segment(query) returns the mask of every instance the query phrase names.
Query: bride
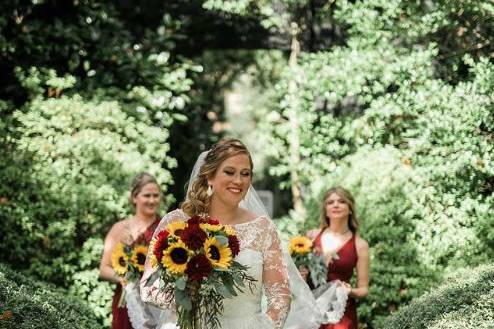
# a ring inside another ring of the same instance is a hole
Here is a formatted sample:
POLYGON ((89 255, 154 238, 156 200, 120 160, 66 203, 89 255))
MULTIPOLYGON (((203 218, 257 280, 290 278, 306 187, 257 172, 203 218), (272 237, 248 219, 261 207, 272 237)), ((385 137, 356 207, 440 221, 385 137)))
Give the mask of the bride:
MULTIPOLYGON (((235 230, 240 241, 240 252, 236 259, 240 263, 249 267, 248 274, 256 279, 253 289, 247 289, 238 296, 224 300, 224 309, 220 319, 221 328, 250 329, 272 329, 285 328, 316 329, 324 320, 324 312, 320 311, 321 303, 315 301, 313 295, 301 277, 287 253, 283 249, 274 224, 265 211, 260 200, 252 186, 253 166, 250 154, 243 143, 235 139, 226 139, 217 143, 207 152, 203 152, 196 163, 190 181, 186 199, 180 208, 169 213, 162 219, 154 234, 159 234, 170 222, 184 221, 191 216, 205 214, 220 221, 224 225, 229 225, 235 230)), ((161 316, 159 328, 175 328, 176 317, 173 312, 173 305, 167 304, 167 299, 159 289, 159 279, 149 286, 145 283, 154 270, 147 262, 141 282, 141 297, 143 301, 154 304, 164 309, 161 316)), ((338 291, 333 286, 332 297, 338 291)), ((328 308, 327 302, 322 308, 328 308)))

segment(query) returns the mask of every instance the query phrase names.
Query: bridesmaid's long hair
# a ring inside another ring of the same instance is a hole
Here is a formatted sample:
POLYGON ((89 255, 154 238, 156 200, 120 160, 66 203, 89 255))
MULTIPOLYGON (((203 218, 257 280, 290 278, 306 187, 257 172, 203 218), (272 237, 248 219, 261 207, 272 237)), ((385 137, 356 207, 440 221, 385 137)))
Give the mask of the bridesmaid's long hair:
POLYGON ((208 178, 213 178, 222 163, 222 162, 231 157, 241 154, 246 154, 249 158, 251 169, 253 171, 253 163, 250 153, 244 144, 238 139, 229 138, 221 140, 211 147, 204 160, 204 164, 200 167, 199 172, 195 180, 191 183, 192 185, 185 201, 181 204, 180 208, 189 216, 200 215, 208 212, 211 204, 211 197, 207 196, 208 182, 208 178))
POLYGON ((359 228, 359 222, 357 214, 356 214, 354 198, 350 192, 344 188, 340 186, 336 186, 331 188, 325 193, 321 203, 320 220, 320 228, 323 229, 329 226, 330 222, 330 218, 326 214, 326 201, 331 194, 335 193, 344 200, 348 204, 350 212, 348 220, 348 224, 349 228, 353 233, 357 233, 359 228))

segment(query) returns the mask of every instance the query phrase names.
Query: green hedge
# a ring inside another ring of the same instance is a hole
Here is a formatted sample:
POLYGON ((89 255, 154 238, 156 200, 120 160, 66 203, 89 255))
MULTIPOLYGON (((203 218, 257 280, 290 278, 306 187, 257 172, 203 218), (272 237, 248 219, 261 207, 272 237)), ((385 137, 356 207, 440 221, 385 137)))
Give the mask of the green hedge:
POLYGON ((61 328, 79 328, 84 329, 101 328, 101 325, 94 316, 92 311, 78 299, 69 295, 63 290, 57 288, 51 285, 34 280, 19 273, 14 271, 5 265, 0 264, 0 313, 5 315, 8 311, 12 312, 12 317, 0 320, 0 328, 10 329, 11 328, 20 329, 49 328, 54 329, 61 328))
POLYGON ((387 319, 384 329, 432 329, 467 328, 494 328, 494 263, 473 268, 462 269, 446 279, 445 283, 411 302, 408 306, 401 309, 387 319))

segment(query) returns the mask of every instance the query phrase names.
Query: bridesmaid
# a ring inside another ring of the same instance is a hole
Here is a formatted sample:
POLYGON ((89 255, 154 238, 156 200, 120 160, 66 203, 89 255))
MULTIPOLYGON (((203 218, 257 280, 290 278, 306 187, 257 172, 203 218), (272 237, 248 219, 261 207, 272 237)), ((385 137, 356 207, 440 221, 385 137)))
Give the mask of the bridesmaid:
MULTIPOLYGON (((322 325, 319 329, 358 329, 358 318, 356 308, 356 299, 361 299, 366 297, 368 293, 369 277, 369 244, 357 234, 359 224, 355 209, 354 199, 350 192, 341 187, 333 187, 325 193, 321 207, 320 224, 320 229, 309 231, 307 236, 313 240, 315 248, 321 252, 328 267, 327 281, 339 280, 348 288, 349 297, 343 318, 338 323, 322 325), (357 278, 355 288, 349 284, 354 271, 356 267, 357 278)), ((304 277, 308 273, 302 273, 304 277)))
POLYGON ((103 254, 101 260, 99 270, 101 279, 111 282, 116 284, 112 305, 112 329, 133 329, 132 325, 128 315, 127 307, 118 307, 118 302, 120 298, 125 282, 116 274, 111 265, 111 258, 112 250, 119 241, 128 244, 135 242, 143 243, 148 246, 153 233, 160 220, 158 213, 161 197, 161 192, 158 184, 155 178, 151 175, 147 173, 139 173, 132 181, 129 200, 135 211, 131 217, 120 221, 114 224, 105 238, 103 254))

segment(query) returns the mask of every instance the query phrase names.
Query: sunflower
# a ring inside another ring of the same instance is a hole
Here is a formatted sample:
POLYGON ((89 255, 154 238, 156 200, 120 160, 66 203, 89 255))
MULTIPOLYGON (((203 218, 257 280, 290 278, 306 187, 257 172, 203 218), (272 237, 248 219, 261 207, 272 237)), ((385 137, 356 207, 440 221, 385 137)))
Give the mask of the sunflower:
POLYGON ((128 262, 129 261, 128 256, 125 252, 124 247, 125 249, 125 245, 123 243, 119 242, 114 248, 112 251, 111 259, 112 267, 117 274, 122 276, 127 272, 127 268, 128 262))
POLYGON ((138 245, 133 248, 132 253, 131 260, 131 264, 138 269, 138 271, 142 273, 144 270, 144 266, 148 249, 145 245, 138 245))
POLYGON ((233 229, 231 225, 225 225, 224 227, 226 234, 230 236, 235 235, 236 235, 236 233, 234 229, 233 229))
POLYGON ((169 272, 176 274, 182 274, 186 270, 187 264, 192 254, 183 241, 179 240, 177 242, 171 243, 167 249, 163 251, 162 263, 169 272))
POLYGON ((218 224, 201 223, 200 226, 203 230, 213 232, 217 232, 223 229, 223 226, 218 224))
POLYGON ((310 252, 312 247, 312 242, 309 238, 302 236, 295 236, 290 240, 289 247, 289 251, 290 255, 295 254, 304 254, 310 252))
POLYGON ((182 221, 176 221, 178 222, 173 222, 169 224, 168 224, 166 229, 169 233, 171 235, 176 237, 180 237, 181 232, 187 227, 187 223, 182 221))
POLYGON ((152 268, 156 268, 158 264, 158 261, 155 255, 154 254, 150 254, 149 261, 149 263, 152 268))
POLYGON ((206 256, 209 260, 212 263, 213 267, 226 269, 230 266, 232 259, 232 252, 228 245, 222 245, 216 238, 212 237, 207 239, 204 244, 204 248, 206 256))

